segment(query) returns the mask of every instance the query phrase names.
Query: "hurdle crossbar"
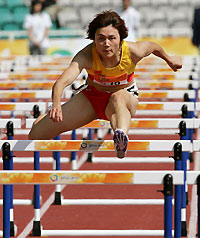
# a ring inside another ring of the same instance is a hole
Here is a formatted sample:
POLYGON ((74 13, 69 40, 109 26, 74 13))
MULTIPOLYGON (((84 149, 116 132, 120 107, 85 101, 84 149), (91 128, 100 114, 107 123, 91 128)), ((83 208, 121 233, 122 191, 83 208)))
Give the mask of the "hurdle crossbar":
POLYGON ((52 79, 51 81, 47 80, 17 80, 13 81, 13 82, 9 80, 10 81, 1 81, 0 84, 0 88, 9 89, 13 88, 18 89, 23 89, 27 88, 32 89, 38 89, 42 88, 51 89, 54 83, 54 82, 52 79))
MULTIPOLYGON (((41 236, 164 236, 164 230, 41 230, 41 236)), ((172 234, 174 233, 172 230, 172 234)))
POLYGON ((164 199, 61 199, 61 204, 64 205, 164 205, 164 199))
POLYGON ((153 82, 152 80, 138 80, 136 79, 137 86, 140 88, 160 88, 158 89, 165 88, 183 89, 188 89, 191 84, 192 88, 197 89, 198 87, 198 81, 194 80, 188 81, 190 80, 161 80, 153 82))
MULTIPOLYGON (((198 87, 198 81, 192 80, 193 81, 185 80, 161 80, 153 82, 151 81, 153 80, 145 80, 141 81, 136 79, 137 85, 140 88, 160 88, 158 89, 165 88, 184 89, 188 89, 191 84, 192 88, 197 89, 198 87)), ((22 89, 26 88, 33 89, 41 89, 39 88, 51 89, 54 83, 54 80, 48 81, 50 80, 18 80, 12 81, 8 80, 6 81, 1 81, 0 84, 0 88, 9 89, 15 88, 16 89, 22 89)))
POLYGON ((13 122, 13 128, 19 129, 20 127, 21 129, 21 119, 7 118, 3 118, 1 119, 0 120, 0 127, 1 129, 6 128, 8 122, 11 122, 9 121, 13 122))
MULTIPOLYGON (((175 102, 177 103, 171 102, 161 102, 163 103, 157 102, 140 102, 138 105, 138 110, 159 110, 170 111, 168 110, 175 111, 180 111, 180 113, 183 106, 184 105, 186 105, 188 111, 194 111, 195 109, 195 103, 193 102, 175 102)), ((29 110, 33 108, 33 106, 37 104, 40 108, 40 110, 44 111, 47 109, 47 105, 51 107, 52 103, 38 102, 17 102, 13 103, 7 102, 1 102, 0 105, 0 110, 3 111, 19 111, 17 110, 24 111, 29 110)), ((200 104, 196 104, 199 105, 200 105, 200 104)))
POLYGON ((200 149, 200 140, 194 140, 193 143, 193 151, 198 151, 199 153, 200 149))
MULTIPOLYGON (((51 98, 52 91, 50 90, 40 90, 4 90, 0 91, 0 98, 9 99, 17 98, 18 99, 28 99, 26 98, 33 99, 46 99, 51 98)), ((140 97, 141 98, 157 98, 176 99, 183 99, 184 95, 187 94, 190 100, 191 99, 195 99, 195 91, 193 90, 180 90, 179 89, 178 94, 176 90, 141 90, 139 91, 140 97)), ((70 94, 66 92, 70 90, 66 90, 63 95, 65 98, 69 98, 70 94)))
POLYGON ((40 106, 39 107, 39 110, 44 113, 46 111, 47 105, 45 102, 14 102, 16 103, 12 102, 13 103, 7 102, 0 102, 0 110, 3 111, 30 111, 34 109, 32 108, 36 105, 40 106))
POLYGON ((190 185, 197 184, 197 179, 200 174, 200 171, 187 171, 187 183, 190 185))
MULTIPOLYGON (((178 129, 180 124, 180 122, 184 121, 186 124, 186 128, 191 129, 200 128, 200 119, 196 118, 155 118, 145 118, 139 119, 135 118, 137 119, 132 119, 131 122, 130 128, 140 128, 167 129, 178 129)), ((107 129, 111 128, 110 123, 109 121, 103 120, 93 120, 93 121, 82 127, 83 128, 94 128, 107 129)), ((26 128, 31 128, 33 124, 36 119, 30 118, 32 119, 27 118, 29 119, 26 119, 26 128)))
POLYGON ((97 157, 93 156, 92 159, 92 163, 124 163, 122 164, 129 163, 174 163, 174 159, 170 157, 126 157, 126 159, 124 160, 119 160, 118 158, 114 157, 97 157))
MULTIPOLYGON (((89 152, 100 151, 115 151, 114 144, 113 140, 0 140, 0 146, 2 147, 4 143, 8 143, 11 151, 85 151, 89 152)), ((175 143, 180 143, 182 146, 182 151, 193 151, 193 145, 190 140, 130 140, 128 144, 127 150, 130 151, 173 151, 175 143)))
POLYGON ((108 170, 102 171, 95 170, 93 171, 54 171, 56 170, 48 171, 39 170, 41 171, 30 170, 16 171, 12 171, 6 170, 8 171, 0 171, 0 184, 152 184, 163 184, 163 179, 167 173, 173 175, 173 184, 178 185, 184 185, 184 172, 182 171, 137 171, 126 170, 122 171, 117 170, 107 171, 108 170))

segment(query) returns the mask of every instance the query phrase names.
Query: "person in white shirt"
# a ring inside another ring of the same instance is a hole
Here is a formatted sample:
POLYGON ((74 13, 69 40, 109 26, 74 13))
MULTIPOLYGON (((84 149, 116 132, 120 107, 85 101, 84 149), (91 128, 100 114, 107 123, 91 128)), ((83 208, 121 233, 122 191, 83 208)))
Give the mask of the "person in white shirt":
POLYGON ((46 51, 49 46, 48 33, 52 25, 51 19, 48 13, 44 12, 43 11, 42 3, 38 0, 34 0, 33 2, 32 0, 31 6, 30 13, 26 15, 24 23, 24 27, 27 31, 28 35, 30 52, 31 55, 42 55, 46 54, 46 51))
POLYGON ((125 22, 126 26, 128 29, 129 33, 128 34, 128 38, 127 36, 126 41, 129 41, 136 42, 137 32, 138 27, 139 29, 140 22, 140 18, 141 18, 140 14, 134 7, 130 6, 131 4, 131 0, 122 0, 122 10, 118 13, 125 22))

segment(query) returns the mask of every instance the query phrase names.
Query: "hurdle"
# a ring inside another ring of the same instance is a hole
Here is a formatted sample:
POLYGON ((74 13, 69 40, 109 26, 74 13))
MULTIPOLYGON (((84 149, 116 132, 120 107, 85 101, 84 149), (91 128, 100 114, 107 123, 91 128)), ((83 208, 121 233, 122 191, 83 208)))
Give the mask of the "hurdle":
MULTIPOLYGON (((0 102, 0 107, 1 113, 7 114, 9 112, 13 112, 17 115, 21 115, 25 112, 33 112, 33 114, 38 113, 38 117, 40 113, 45 113, 47 108, 47 104, 44 102, 0 102)), ((36 115, 33 116, 36 117, 36 115)))
MULTIPOLYGON (((0 145, 3 146, 4 143, 9 144, 11 151, 63 151, 61 150, 68 151, 85 151, 89 152, 100 151, 114 151, 114 146, 113 141, 91 141, 73 140, 69 141, 63 140, 58 141, 52 140, 42 141, 38 140, 34 141, 25 141, 27 140, 16 141, 0 141, 0 145)), ((181 157, 182 151, 189 151, 192 149, 192 145, 190 141, 162 141, 155 140, 151 141, 129 141, 128 150, 133 151, 131 150, 138 151, 171 151, 175 150, 175 170, 181 170, 182 165, 181 161, 181 157)), ((179 204, 176 211, 177 217, 176 221, 180 220, 180 224, 176 226, 181 227, 181 205, 179 204)), ((38 212, 39 202, 36 198, 37 204, 33 207, 37 208, 35 211, 35 221, 38 221, 39 217, 38 212)), ((178 197, 181 202, 181 187, 177 189, 176 196, 178 197)))
MULTIPOLYGON (((159 99, 157 98, 164 99, 183 99, 187 97, 190 101, 192 99, 194 100, 196 99, 195 94, 195 90, 178 90, 178 92, 174 90, 140 90, 139 92, 140 98, 151 98, 159 99)), ((30 99, 47 99, 51 98, 52 90, 46 90, 40 89, 42 90, 6 90, 0 91, 0 97, 3 99, 30 99)), ((63 94, 63 98, 70 98, 72 93, 67 87, 63 94)))
MULTIPOLYGON (((20 80, 41 80, 46 79, 51 80, 55 80, 63 73, 64 69, 66 69, 67 65, 66 64, 65 68, 60 68, 61 69, 55 68, 53 72, 51 67, 51 71, 48 71, 48 69, 44 67, 42 71, 40 68, 35 69, 34 71, 29 68, 24 72, 16 73, 11 72, 9 73, 0 74, 0 78, 3 80, 7 79, 11 80, 15 79, 20 80)), ((196 72, 186 71, 181 71, 174 73, 171 69, 171 71, 153 72, 149 71, 148 72, 136 70, 133 76, 137 79, 168 79, 173 80, 177 79, 179 80, 183 80, 190 77, 191 75, 195 78, 198 78, 198 74, 196 72)))
MULTIPOLYGON (((156 109, 161 107, 158 106, 158 104, 153 104, 157 106, 153 106, 153 110, 155 107, 156 109)), ((149 108, 148 104, 146 107, 145 105, 145 108, 147 111, 149 108), (148 109, 146 109, 146 108, 147 108, 148 109)), ((166 103, 165 105, 165 109, 168 108, 166 103)), ((143 104, 144 105, 143 103, 142 108, 144 108, 143 104)), ((188 103, 188 105, 189 105, 189 104, 188 103)), ((191 103, 191 105, 192 105, 192 104, 191 103)), ((177 109, 177 108, 176 107, 176 109, 177 109)))
MULTIPOLYGON (((193 88, 194 89, 198 89, 198 81, 196 80, 158 80, 160 81, 153 80, 155 81, 149 80, 140 80, 142 81, 135 79, 137 80, 135 80, 138 87, 142 89, 147 88, 163 89, 161 88, 170 89, 189 89, 189 87, 193 88)), ((1 88, 1 83, 0 86, 1 88)))
MULTIPOLYGON (((180 115, 182 114, 181 109, 182 111, 183 106, 187 107, 187 111, 191 111, 194 112, 195 110, 195 106, 194 102, 176 102, 176 104, 173 102, 139 102, 138 106, 138 110, 136 113, 136 115, 142 114, 143 115, 145 114, 144 111, 151 111, 149 110, 156 112, 156 114, 164 114, 169 115, 169 114, 171 110, 172 115, 175 114, 180 115), (141 113, 138 112, 141 111, 141 113)), ((14 103, 8 102, 0 102, 0 110, 3 111, 29 111, 31 110, 29 109, 34 107, 36 103, 34 102, 12 102, 14 103)), ((52 103, 38 102, 37 103, 42 114, 43 113, 47 110, 48 106, 52 106, 52 103)), ((197 102, 197 109, 199 108, 199 104, 197 102)))
MULTIPOLYGON (((168 119, 164 118, 152 119, 153 118, 137 119, 137 118, 131 120, 130 130, 130 134, 148 134, 146 133, 157 134, 178 134, 185 140, 189 139, 189 136, 188 129, 196 129, 200 127, 200 119, 193 118, 189 119, 185 118, 184 119, 178 118, 172 118, 168 119), (157 133, 155 133, 155 129, 161 129, 157 133), (162 130, 167 129, 165 131, 162 130), (170 127, 171 130, 169 130, 170 127), (149 131, 152 130, 152 132, 149 131)), ((111 127, 109 121, 101 120, 95 120, 90 123, 82 127, 82 129, 86 128, 97 129, 110 129, 111 127)), ((31 128, 33 123, 36 119, 26 119, 26 128, 31 128)), ((136 158, 132 160, 127 158, 128 159, 124 162, 137 162, 139 158, 137 160, 136 158)), ((108 160, 103 159, 98 161, 98 158, 94 158, 94 161, 103 162, 108 161, 108 160)), ((122 162, 122 161, 115 158, 116 159, 111 159, 110 162, 122 162)), ((162 161, 165 162, 172 162, 174 161, 169 159, 171 158, 166 158, 162 161)), ((158 162, 158 159, 148 160, 148 162, 158 162)), ((102 135, 99 133, 98 139, 100 140, 102 139, 102 135)), ((72 169, 76 169, 76 165, 75 163, 73 168, 72 166, 72 169)), ((66 133, 62 133, 65 134, 69 134, 68 132, 66 133)))
MULTIPOLYGON (((17 171, 13 174, 17 178, 22 177, 22 179, 9 179, 12 177, 13 173, 3 171, 0 175, 0 183, 6 185, 10 183, 19 184, 27 183, 25 184, 57 184, 55 183, 64 184, 164 184, 164 193, 165 199, 164 206, 164 217, 165 223, 164 230, 159 230, 155 231, 151 230, 43 230, 40 225, 36 235, 34 236, 95 236, 93 235, 104 236, 106 235, 111 236, 115 235, 132 236, 142 235, 149 236, 159 236, 172 237, 172 233, 176 233, 176 226, 174 232, 172 230, 172 200, 173 190, 172 185, 180 186, 183 182, 183 173, 180 171, 112 171, 82 171, 78 172, 72 171, 64 171, 55 173, 55 171, 17 171), (93 176, 97 177, 96 181, 90 181, 84 178, 88 178, 93 176), (115 175, 119 176, 116 183, 115 179, 115 175)), ((9 230, 4 227, 4 231, 8 236, 4 236, 5 238, 9 237, 9 230)))
POLYGON ((0 84, 0 88, 5 89, 13 89, 11 88, 20 89, 27 89, 25 88, 34 89, 38 89, 42 88, 51 89, 54 83, 54 81, 44 80, 15 80, 13 83, 10 79, 10 81, 6 80, 8 81, 1 81, 0 84))
POLYGON ((137 79, 143 79, 141 80, 150 79, 162 79, 179 80, 183 80, 188 78, 192 75, 194 78, 198 79, 198 74, 195 72, 186 71, 182 71, 182 70, 177 72, 169 71, 165 70, 167 71, 158 72, 160 71, 152 72, 150 71, 146 72, 144 71, 140 72, 139 69, 135 71, 134 76, 137 79))
MULTIPOLYGON (((141 62, 137 64, 136 71, 141 71, 143 72, 148 71, 152 72, 151 71, 161 72, 160 73, 164 71, 165 73, 166 71, 170 72, 172 71, 167 64, 163 64, 163 65, 158 64, 148 65, 142 64, 142 62, 141 62)), ((195 66, 197 69, 197 64, 193 63, 192 65, 190 61, 190 64, 186 63, 184 64, 183 62, 183 65, 181 69, 181 72, 188 71, 193 72, 195 70, 195 66)))
MULTIPOLYGON (((139 80, 135 79, 136 82, 138 87, 142 89, 145 88, 160 88, 158 89, 164 88, 173 89, 171 88, 178 89, 187 89, 190 87, 197 89, 198 87, 198 81, 194 80, 153 80, 155 81, 149 80, 139 80)), ((25 88, 34 89, 41 89, 39 88, 51 89, 55 81, 51 80, 52 81, 48 80, 43 79, 45 80, 16 80, 12 82, 11 80, 7 80, 3 81, 0 82, 0 88, 7 89, 13 89, 11 88, 20 89, 27 89, 25 88)))

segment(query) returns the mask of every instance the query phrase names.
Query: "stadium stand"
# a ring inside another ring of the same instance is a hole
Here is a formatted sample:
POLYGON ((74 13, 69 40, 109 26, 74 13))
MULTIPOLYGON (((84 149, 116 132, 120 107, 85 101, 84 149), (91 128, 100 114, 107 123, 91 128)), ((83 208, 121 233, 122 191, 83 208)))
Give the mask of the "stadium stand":
MULTIPOLYGON (((191 28, 193 17, 193 11, 198 1, 192 0, 176 0, 178 1, 170 0, 133 0, 132 4, 141 14, 141 26, 138 33, 138 37, 153 36, 156 32, 156 36, 187 36, 191 37, 191 28)), ((89 21, 91 20, 96 13, 107 9, 119 10, 121 4, 121 0, 104 0, 100 1, 90 0, 61 0, 57 3, 63 7, 63 8, 58 15, 61 27, 60 31, 64 29, 81 30, 85 30, 89 21)), ((26 14, 29 10, 31 0, 0 0, 0 12, 1 16, 0 23, 0 31, 8 31, 8 36, 12 30, 13 31, 24 30, 22 23, 26 14)), ((54 23, 51 30, 57 30, 54 23)), ((22 35, 25 36, 25 34, 21 32, 22 35)), ((59 36, 63 34, 55 34, 59 36)))

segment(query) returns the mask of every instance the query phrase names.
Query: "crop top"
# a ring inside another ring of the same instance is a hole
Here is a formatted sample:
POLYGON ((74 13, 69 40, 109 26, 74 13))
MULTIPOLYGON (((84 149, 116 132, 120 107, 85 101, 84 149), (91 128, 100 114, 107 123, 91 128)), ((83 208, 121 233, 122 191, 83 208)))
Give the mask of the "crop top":
POLYGON ((132 61, 131 57, 130 56, 129 50, 127 42, 123 41, 122 42, 122 52, 120 62, 117 66, 110 68, 108 68, 104 67, 101 61, 99 54, 96 49, 94 43, 92 47, 93 65, 91 69, 86 69, 89 79, 94 83, 104 86, 110 86, 123 85, 128 83, 132 80, 134 75, 135 65, 132 61))

